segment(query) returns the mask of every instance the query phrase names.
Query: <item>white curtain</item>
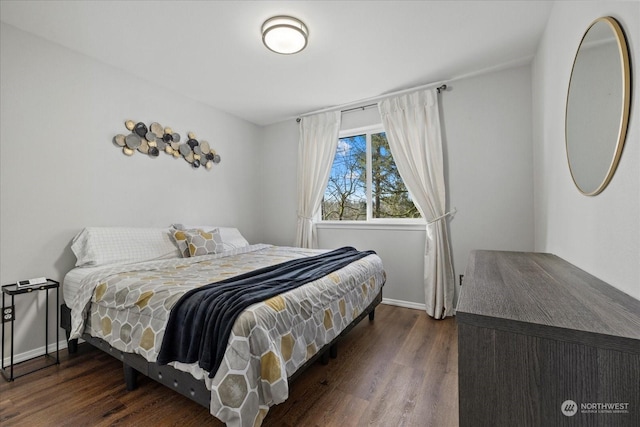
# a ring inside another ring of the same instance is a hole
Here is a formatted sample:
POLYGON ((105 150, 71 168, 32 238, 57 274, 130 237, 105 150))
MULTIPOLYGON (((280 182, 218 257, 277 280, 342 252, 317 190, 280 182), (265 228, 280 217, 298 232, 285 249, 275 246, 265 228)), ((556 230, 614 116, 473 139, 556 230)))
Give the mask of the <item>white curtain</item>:
POLYGON ((438 100, 436 89, 428 89, 383 100, 378 105, 391 151, 399 172, 420 213, 427 220, 424 262, 424 283, 426 310, 429 315, 437 319, 453 315, 454 279, 449 241, 447 233, 445 210, 446 195, 443 168, 442 142, 440 124, 438 100))
POLYGON ((313 222, 313 216, 319 210, 330 173, 337 147, 341 116, 340 111, 323 113, 307 117, 303 117, 300 122, 300 134, 298 152, 297 190, 298 194, 298 200, 296 245, 305 248, 311 248, 316 246, 316 237, 313 222))

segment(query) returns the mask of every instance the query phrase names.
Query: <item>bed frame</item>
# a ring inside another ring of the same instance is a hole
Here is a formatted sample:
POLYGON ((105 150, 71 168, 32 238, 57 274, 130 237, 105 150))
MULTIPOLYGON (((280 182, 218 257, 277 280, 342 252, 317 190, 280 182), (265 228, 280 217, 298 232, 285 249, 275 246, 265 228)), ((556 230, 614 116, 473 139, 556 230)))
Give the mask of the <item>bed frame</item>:
MULTIPOLYGON (((168 365, 159 365, 155 363, 151 363, 138 354, 128 353, 115 349, 102 339, 93 337, 84 332, 82 339, 110 355, 122 361, 126 388, 129 392, 137 387, 137 373, 140 373, 174 390, 207 408, 210 407, 211 392, 206 388, 204 381, 195 379, 191 374, 176 369, 168 365)), ((382 289, 369 306, 335 338, 329 343, 324 346, 311 358, 289 377, 289 384, 293 381, 308 367, 320 359, 323 364, 327 364, 330 358, 337 358, 337 342, 359 323, 364 317, 368 316, 370 321, 374 321, 375 308, 382 300, 382 289)), ((60 309, 60 327, 66 331, 69 354, 77 353, 77 339, 69 340, 71 328, 71 311, 65 304, 61 304, 60 309)))

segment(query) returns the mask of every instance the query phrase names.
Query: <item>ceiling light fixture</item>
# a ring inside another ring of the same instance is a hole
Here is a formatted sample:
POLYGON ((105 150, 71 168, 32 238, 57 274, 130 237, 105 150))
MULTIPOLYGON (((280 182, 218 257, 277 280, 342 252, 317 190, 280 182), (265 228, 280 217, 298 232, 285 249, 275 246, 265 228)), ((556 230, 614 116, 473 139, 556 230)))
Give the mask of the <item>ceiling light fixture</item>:
POLYGON ((294 54, 299 52, 306 47, 308 39, 308 30, 305 24, 298 19, 288 16, 275 16, 265 21, 262 26, 262 38, 263 42, 268 49, 279 54, 294 54))

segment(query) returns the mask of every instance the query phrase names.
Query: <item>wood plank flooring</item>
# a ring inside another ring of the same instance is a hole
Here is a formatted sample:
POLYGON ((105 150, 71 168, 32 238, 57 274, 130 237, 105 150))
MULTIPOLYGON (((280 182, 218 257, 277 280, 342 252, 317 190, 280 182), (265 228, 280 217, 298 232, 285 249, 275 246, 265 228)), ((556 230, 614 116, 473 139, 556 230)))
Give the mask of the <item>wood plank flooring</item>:
MULTIPOLYGON (((375 321, 371 322, 366 318, 347 335, 338 346, 338 359, 330 359, 329 365, 314 364, 292 384, 288 401, 271 408, 262 426, 458 426, 458 409, 457 336, 455 319, 433 320, 421 311, 380 304, 376 311, 375 321)), ((205 408, 143 376, 139 376, 138 389, 127 393, 124 384, 121 362, 84 343, 77 354, 69 356, 65 349, 61 354, 61 364, 22 377, 9 384, 0 378, 0 425, 7 426, 222 426, 205 408)))

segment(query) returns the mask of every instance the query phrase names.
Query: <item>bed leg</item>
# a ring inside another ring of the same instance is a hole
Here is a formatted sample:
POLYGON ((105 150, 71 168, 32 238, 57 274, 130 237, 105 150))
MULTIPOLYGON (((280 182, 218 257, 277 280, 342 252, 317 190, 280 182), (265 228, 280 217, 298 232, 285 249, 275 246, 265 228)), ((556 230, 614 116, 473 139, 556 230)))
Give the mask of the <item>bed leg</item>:
POLYGON ((137 386, 137 372, 134 368, 130 366, 123 362, 123 368, 126 387, 126 390, 129 391, 135 390, 137 386))
POLYGON ((67 346, 68 352, 69 354, 73 354, 77 353, 78 349, 78 341, 77 339, 73 339, 69 340, 67 336, 68 348, 67 346))
POLYGON ((322 364, 324 365, 328 365, 329 361, 329 351, 325 351, 321 356, 320 359, 322 364))
POLYGON ((337 358, 338 351, 337 347, 337 343, 330 346, 329 353, 330 357, 334 359, 337 358))
POLYGON ((374 320, 375 314, 375 309, 372 309, 369 313, 369 320, 372 321, 374 320))
POLYGON ((61 304, 60 309, 59 316, 60 328, 64 329, 66 337, 68 344, 68 353, 71 354, 77 353, 77 348, 78 340, 76 339, 70 340, 71 326, 71 313, 70 309, 65 304, 61 304))

